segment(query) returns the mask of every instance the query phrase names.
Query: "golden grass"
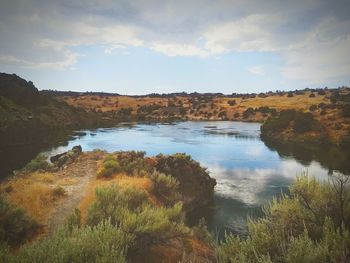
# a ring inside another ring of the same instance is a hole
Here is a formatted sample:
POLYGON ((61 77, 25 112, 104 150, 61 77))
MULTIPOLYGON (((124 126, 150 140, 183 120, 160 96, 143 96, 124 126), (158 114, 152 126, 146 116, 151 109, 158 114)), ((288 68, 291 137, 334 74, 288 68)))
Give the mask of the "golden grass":
POLYGON ((68 186, 76 184, 78 181, 78 179, 77 178, 65 177, 63 178, 61 178, 57 180, 56 184, 60 186, 68 186))
POLYGON ((22 208, 26 210, 28 214, 39 222, 45 222, 48 217, 49 213, 52 208, 52 206, 54 199, 52 194, 52 190, 47 184, 39 182, 30 182, 30 183, 26 180, 18 180, 12 184, 12 191, 8 195, 8 200, 17 206, 22 208))
POLYGON ((13 178, 8 182, 2 185, 2 189, 6 190, 7 199, 13 204, 21 208, 25 209, 30 216, 35 219, 40 223, 45 224, 56 204, 57 198, 53 193, 53 188, 58 185, 54 184, 57 179, 54 174, 45 172, 46 173, 35 172, 24 176, 18 176, 13 178))
MULTIPOLYGON (((279 110, 288 109, 308 110, 309 107, 314 104, 318 104, 322 102, 329 102, 329 99, 326 98, 329 92, 325 95, 319 95, 315 93, 315 97, 311 98, 308 96, 312 93, 308 91, 301 95, 295 95, 292 97, 287 97, 287 94, 282 96, 276 95, 271 95, 264 98, 257 97, 244 99, 240 98, 218 98, 214 100, 215 109, 221 108, 229 111, 233 109, 237 112, 241 112, 250 107, 257 108, 265 106, 279 110), (233 106, 229 106, 227 102, 233 99, 238 103, 233 106)), ((141 106, 156 104, 167 106, 169 99, 167 98, 154 98, 148 97, 138 98, 126 96, 105 96, 101 97, 97 96, 86 95, 78 97, 71 97, 67 96, 63 98, 70 105, 87 109, 97 109, 102 111, 102 112, 114 110, 119 110, 123 108, 132 108, 134 113, 141 106)), ((182 101, 185 107, 189 105, 189 97, 183 97, 179 96, 175 98, 182 101)))

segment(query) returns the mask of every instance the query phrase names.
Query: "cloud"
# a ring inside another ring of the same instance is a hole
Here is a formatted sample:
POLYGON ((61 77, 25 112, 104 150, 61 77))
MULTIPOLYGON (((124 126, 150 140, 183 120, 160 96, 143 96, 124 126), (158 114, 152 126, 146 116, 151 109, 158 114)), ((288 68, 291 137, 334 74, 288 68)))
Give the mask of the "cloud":
POLYGON ((266 74, 264 69, 263 66, 254 66, 249 68, 248 67, 248 71, 253 74, 255 75, 264 76, 266 74))
POLYGON ((68 50, 67 50, 63 52, 63 56, 64 56, 63 60, 51 62, 38 62, 26 60, 10 55, 0 54, 0 62, 3 63, 7 63, 17 65, 22 67, 35 68, 39 68, 37 69, 43 68, 57 70, 64 70, 68 68, 72 68, 71 66, 77 63, 77 58, 82 55, 80 55, 76 53, 74 53, 68 50))
POLYGON ((254 51, 273 51, 277 49, 276 43, 273 39, 272 33, 270 32, 266 22, 269 24, 274 20, 275 24, 279 22, 277 18, 264 14, 254 14, 239 20, 218 24, 209 28, 204 34, 206 41, 205 47, 213 53, 219 54, 233 50, 245 52, 254 51))
MULTIPOLYGON (((349 10, 349 3, 343 1, 333 4, 325 0, 292 1, 282 2, 273 0, 261 2, 256 0, 248 1, 231 0, 204 1, 159 1, 155 0, 115 1, 92 0, 84 1, 57 1, 29 0, 21 3, 15 0, 3 3, 0 12, 0 45, 1 63, 19 65, 26 67, 43 68, 62 70, 71 68, 79 59, 77 48, 87 46, 99 46, 107 55, 120 48, 139 47, 147 48, 170 57, 181 56, 208 58, 214 58, 231 52, 246 53, 272 53, 280 57, 283 65, 279 73, 288 80, 300 80, 308 83, 325 82, 348 77, 350 70, 350 55, 347 51, 350 37, 350 20, 344 10, 349 10)), ((248 69, 252 74, 263 75, 265 71, 260 65, 248 69)))
POLYGON ((176 56, 191 56, 206 57, 210 54, 209 52, 194 45, 184 44, 166 43, 162 43, 154 42, 150 44, 150 48, 171 57, 176 56))
POLYGON ((282 73, 288 78, 293 79, 297 79, 306 81, 310 83, 321 83, 344 76, 349 76, 350 68, 350 56, 349 52, 350 40, 350 21, 338 21, 333 18, 325 18, 320 24, 307 34, 304 40, 297 44, 297 47, 284 54, 286 61, 286 66, 282 69, 282 73))

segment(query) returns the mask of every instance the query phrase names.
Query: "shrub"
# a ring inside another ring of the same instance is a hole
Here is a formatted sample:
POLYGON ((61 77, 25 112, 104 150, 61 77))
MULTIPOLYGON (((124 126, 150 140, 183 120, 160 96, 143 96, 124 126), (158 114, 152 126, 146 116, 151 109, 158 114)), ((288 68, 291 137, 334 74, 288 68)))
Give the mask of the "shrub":
POLYGON ((227 104, 228 103, 231 107, 232 106, 236 105, 236 101, 234 100, 228 100, 227 104))
POLYGON ((126 262, 126 253, 133 240, 132 236, 124 232, 107 221, 104 221, 93 227, 85 226, 80 228, 76 227, 70 230, 67 226, 63 228, 50 237, 44 240, 23 246, 15 255, 7 255, 7 262, 13 263, 18 262, 82 262, 126 262))
POLYGON ((309 108, 310 111, 316 111, 318 107, 316 106, 318 105, 311 105, 309 108))
POLYGON ((96 225, 108 217, 111 224, 119 227, 125 233, 132 236, 134 241, 131 251, 135 251, 144 249, 148 249, 151 244, 165 244, 172 239, 186 236, 190 230, 185 226, 181 203, 178 203, 171 207, 156 207, 149 201, 146 192, 140 189, 124 188, 120 188, 115 185, 110 187, 100 188, 96 190, 96 201, 91 207, 88 212, 88 225, 96 225))
POLYGON ((312 93, 308 96, 311 98, 312 98, 316 97, 314 93, 312 93))
POLYGON ((347 104, 343 106, 342 113, 344 117, 350 117, 350 104, 347 104))
POLYGON ((293 110, 284 110, 280 112, 279 116, 275 117, 270 117, 261 127, 262 135, 264 135, 282 131, 290 127, 291 126, 295 133, 302 133, 313 130, 317 131, 321 131, 321 127, 319 123, 315 120, 310 112, 305 113, 293 110))
POLYGON ((225 111, 221 111, 220 113, 219 111, 218 117, 224 119, 228 118, 227 117, 227 112, 225 111))
POLYGON ((57 197, 60 197, 65 195, 66 193, 65 189, 64 188, 60 186, 55 186, 57 187, 53 188, 53 195, 57 197))
POLYGON ((43 154, 39 154, 36 158, 30 161, 24 168, 25 171, 31 172, 39 170, 45 170, 49 169, 52 165, 47 161, 47 157, 43 154))
POLYGON ((250 107, 244 111, 243 114, 243 118, 248 118, 255 113, 254 109, 250 107))
POLYGON ((153 183, 153 191, 154 193, 164 204, 169 205, 173 205, 177 202, 178 202, 180 198, 178 190, 179 186, 179 182, 174 178, 172 176, 163 174, 156 171, 154 171, 150 176, 151 179, 153 183))
POLYGON ((109 177, 115 173, 125 173, 129 175, 137 175, 152 171, 152 167, 148 164, 144 156, 145 154, 144 152, 128 151, 119 151, 121 152, 116 152, 112 154, 107 155, 103 162, 103 165, 101 169, 98 173, 98 177, 109 177))
POLYGON ((293 92, 288 92, 287 98, 288 97, 293 97, 293 95, 294 97, 293 92))
POLYGON ((0 196, 0 243, 5 242, 11 246, 17 246, 25 241, 35 233, 38 229, 38 224, 26 214, 24 210, 15 207, 7 202, 3 196, 0 196))
POLYGON ((250 221, 248 225, 248 236, 245 240, 229 234, 226 239, 218 248, 219 262, 346 262, 350 254, 350 243, 349 228, 350 224, 349 201, 349 178, 343 176, 335 177, 331 182, 321 183, 312 178, 310 179, 306 174, 297 178, 296 182, 290 187, 290 196, 285 195, 279 200, 275 199, 265 209, 265 216, 254 221, 250 221))
POLYGON ((313 127, 315 122, 312 114, 308 112, 306 113, 298 112, 295 116, 293 127, 294 131, 297 133, 301 133, 306 132, 312 130, 313 127))
POLYGON ((263 125, 261 126, 261 130, 263 134, 269 133, 272 132, 278 132, 283 130, 289 127, 290 122, 294 120, 296 114, 296 110, 284 110, 280 112, 279 116, 275 117, 271 117, 267 119, 263 125))
POLYGON ((199 239, 207 244, 213 244, 214 242, 213 237, 208 230, 208 228, 206 222, 204 218, 201 218, 196 226, 193 227, 192 230, 197 238, 199 238, 199 239))
POLYGON ((321 102, 322 103, 319 103, 318 107, 321 109, 325 109, 327 105, 325 103, 321 102))
POLYGON ((325 90, 321 89, 320 89, 318 90, 317 91, 318 95, 326 95, 326 94, 325 90))
POLYGON ((157 156, 157 162, 155 166, 157 171, 165 174, 170 175, 178 181, 180 186, 179 190, 182 195, 187 197, 184 201, 185 209, 190 208, 186 205, 190 205, 199 207, 202 205, 209 205, 212 201, 213 193, 213 189, 216 183, 215 179, 210 177, 208 171, 204 168, 196 161, 195 161, 189 156, 185 154, 178 153, 173 155, 161 155, 161 154, 157 156), (186 200, 192 200, 189 202, 186 200))

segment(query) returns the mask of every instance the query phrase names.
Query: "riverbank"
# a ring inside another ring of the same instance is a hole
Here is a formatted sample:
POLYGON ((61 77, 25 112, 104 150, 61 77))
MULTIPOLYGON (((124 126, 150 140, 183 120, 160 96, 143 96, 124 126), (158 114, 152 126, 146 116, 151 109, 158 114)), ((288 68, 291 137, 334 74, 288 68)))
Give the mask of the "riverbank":
MULTIPOLYGON (((174 158, 183 160, 183 155, 163 156, 144 158, 140 152, 118 152, 111 154, 99 151, 81 153, 78 146, 72 151, 53 159, 54 166, 37 160, 32 162, 22 174, 1 186, 1 202, 0 234, 1 240, 7 240, 0 248, 0 259, 6 262, 66 262, 70 260, 77 262, 97 261, 112 262, 226 262, 261 262, 266 259, 270 262, 298 262, 305 257, 306 253, 312 262, 345 262, 350 254, 349 247, 349 233, 350 219, 347 212, 349 191, 349 177, 340 175, 331 180, 323 183, 306 175, 299 176, 289 189, 289 194, 273 201, 265 208, 263 218, 249 221, 245 238, 228 234, 220 244, 215 244, 203 221, 191 228, 184 222, 181 202, 188 200, 197 201, 187 196, 180 196, 182 185, 174 177, 154 171, 150 174, 146 171, 151 167, 161 169, 165 157, 168 169, 174 158), (291 235, 285 235, 286 228, 291 235), (282 241, 284 246, 280 247, 282 241)), ((199 168, 195 162, 187 157, 187 165, 199 168)), ((168 171, 178 172, 176 165, 168 171)), ((199 188, 205 187, 202 182, 197 182, 199 188)), ((205 181, 210 179, 204 176, 205 181)))
MULTIPOLYGON (((211 204, 215 182, 198 163, 193 160, 188 156, 181 155, 146 157, 141 153, 135 152, 118 152, 111 154, 102 151, 86 152, 79 154, 79 150, 74 150, 75 153, 67 153, 65 158, 63 154, 55 161, 53 166, 38 160, 33 160, 21 173, 0 185, 2 196, 13 205, 22 209, 35 221, 38 227, 37 231, 30 231, 31 235, 26 237, 27 240, 39 240, 51 236, 56 232, 67 222, 67 218, 78 211, 82 226, 88 224, 92 205, 97 202, 98 189, 107 189, 115 186, 121 191, 129 191, 128 189, 139 191, 154 209, 168 213, 181 213, 174 218, 169 218, 171 224, 180 224, 183 232, 166 237, 167 231, 176 231, 169 228, 164 229, 165 225, 158 229, 157 225, 153 231, 161 231, 156 233, 145 233, 141 235, 155 235, 155 238, 166 238, 159 243, 152 243, 134 256, 139 258, 149 257, 149 262, 178 262, 186 250, 187 257, 198 262, 204 262, 208 259, 213 258, 213 251, 210 244, 201 239, 200 235, 188 227, 180 214, 187 214, 193 209, 211 204), (187 178, 182 177, 182 172, 174 168, 180 163, 187 172, 187 178), (114 169, 107 174, 103 169, 114 169), (160 172, 167 172, 167 176, 160 172)), ((135 258, 133 262, 139 262, 135 258)), ((153 219, 149 219, 151 224, 153 219)))

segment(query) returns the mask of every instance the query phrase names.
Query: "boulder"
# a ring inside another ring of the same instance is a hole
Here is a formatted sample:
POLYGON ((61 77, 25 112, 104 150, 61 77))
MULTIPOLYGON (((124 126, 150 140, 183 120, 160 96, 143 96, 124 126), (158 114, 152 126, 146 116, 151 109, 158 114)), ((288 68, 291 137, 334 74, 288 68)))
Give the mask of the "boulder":
POLYGON ((63 167, 63 166, 71 163, 76 159, 77 159, 82 152, 82 148, 79 144, 78 146, 74 146, 71 150, 68 151, 51 157, 50 160, 56 167, 63 167))

